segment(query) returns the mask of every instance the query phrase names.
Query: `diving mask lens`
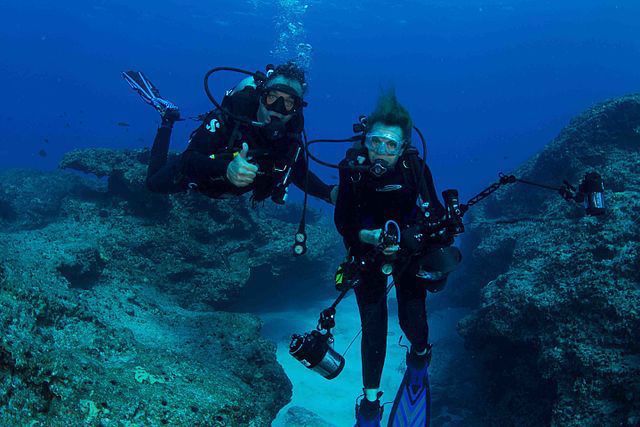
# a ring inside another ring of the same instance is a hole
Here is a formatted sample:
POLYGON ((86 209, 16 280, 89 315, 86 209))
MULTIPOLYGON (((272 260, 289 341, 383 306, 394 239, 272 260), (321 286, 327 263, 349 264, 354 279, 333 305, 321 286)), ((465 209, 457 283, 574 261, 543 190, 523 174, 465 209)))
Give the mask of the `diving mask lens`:
POLYGON ((373 134, 371 135, 367 135, 365 142, 365 146, 369 149, 373 151, 378 154, 385 155, 395 155, 400 153, 403 147, 402 141, 398 141, 393 135, 385 135, 373 134))
POLYGON ((302 104, 301 100, 297 97, 278 91, 264 91, 262 98, 262 102, 267 109, 284 115, 289 115, 297 112, 300 108, 302 104))
POLYGON ((278 99, 282 99, 284 104, 285 109, 289 112, 293 110, 295 106, 295 101, 291 98, 286 98, 282 96, 278 96, 278 95, 272 92, 268 92, 266 96, 266 103, 267 105, 271 105, 278 101, 278 99))

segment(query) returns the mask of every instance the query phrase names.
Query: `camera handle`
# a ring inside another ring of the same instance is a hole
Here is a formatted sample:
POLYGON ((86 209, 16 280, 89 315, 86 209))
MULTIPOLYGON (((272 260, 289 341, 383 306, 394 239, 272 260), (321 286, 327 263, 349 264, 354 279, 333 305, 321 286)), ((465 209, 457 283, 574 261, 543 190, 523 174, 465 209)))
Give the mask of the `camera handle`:
POLYGON ((460 204, 461 216, 463 216, 469 209, 471 207, 484 199, 503 186, 518 182, 524 184, 546 189, 558 192, 565 200, 580 203, 584 200, 584 195, 568 182, 564 179, 563 186, 557 187, 534 182, 518 178, 513 175, 507 175, 500 172, 499 175, 499 181, 492 184, 472 198, 465 204, 460 204))
POLYGON ((341 292, 331 305, 331 306, 323 310, 320 314, 318 322, 316 329, 319 331, 326 330, 329 334, 331 329, 335 328, 335 320, 336 308, 338 304, 342 301, 350 289, 348 288, 341 292))

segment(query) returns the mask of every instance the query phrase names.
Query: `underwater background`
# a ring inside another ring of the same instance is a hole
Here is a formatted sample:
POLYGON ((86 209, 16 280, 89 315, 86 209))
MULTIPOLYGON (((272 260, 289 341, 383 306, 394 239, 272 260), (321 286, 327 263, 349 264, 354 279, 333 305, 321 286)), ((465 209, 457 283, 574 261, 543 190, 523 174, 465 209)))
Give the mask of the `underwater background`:
MULTIPOLYGON (((428 160, 438 191, 456 187, 465 201, 496 180, 498 172, 516 171, 544 182, 578 181, 589 168, 601 168, 615 213, 607 224, 583 219, 550 193, 529 198, 507 191, 475 216, 467 234, 458 240, 468 264, 448 289, 428 302, 431 338, 434 343, 434 425, 527 425, 527 413, 535 425, 640 425, 640 364, 637 310, 640 256, 638 222, 640 103, 636 95, 640 81, 640 2, 583 0, 339 1, 91 1, 5 1, 0 9, 0 91, 3 101, 0 113, 0 279, 4 339, 0 351, 0 419, 4 425, 76 425, 78 419, 89 425, 254 425, 297 426, 352 425, 355 399, 360 393, 359 340, 348 350, 346 371, 330 382, 309 371, 287 354, 289 336, 315 327, 318 312, 333 301, 332 275, 344 254, 327 205, 311 199, 310 253, 305 261, 294 260, 289 249, 303 197, 295 188, 285 210, 268 206, 253 210, 244 203, 172 199, 170 205, 103 186, 118 165, 125 165, 132 183, 143 168, 121 150, 150 148, 159 121, 156 112, 138 100, 119 75, 130 68, 145 71, 164 96, 178 104, 184 116, 196 116, 212 109, 203 89, 203 73, 218 65, 261 71, 266 64, 296 59, 308 70, 306 128, 310 139, 348 137, 358 115, 370 113, 381 90, 393 86, 427 139, 428 160), (558 337, 558 341, 537 342, 535 357, 511 364, 495 354, 531 355, 530 336, 558 337), (524 215, 546 222, 550 231, 531 225, 512 225, 524 215), (602 286, 573 293, 564 287, 578 281, 602 286), (500 392, 510 383, 525 391, 505 398, 500 392), (582 371, 566 374, 579 382, 561 378, 567 366, 580 366, 582 371), (71 150, 105 148, 111 151, 70 154, 71 150), (576 327, 546 328, 576 318, 576 327), (61 165, 87 174, 61 175, 61 165), (482 366, 504 365, 499 374, 482 366), (99 400, 112 394, 118 403, 99 400), (144 210, 169 215, 159 219, 144 210), (222 362, 232 352, 239 359, 222 362), (86 175, 100 177, 87 185, 86 175)), ((396 344, 401 333, 392 307, 382 400, 391 400, 402 377, 405 350, 396 344)), ((338 309, 335 348, 344 351, 360 327, 355 300, 350 296, 338 309)), ((178 122, 172 136, 172 149, 181 152, 198 121, 178 122)), ((219 97, 243 76, 228 74, 211 78, 211 88, 219 97)), ((324 160, 339 162, 347 146, 314 146, 324 160)), ((336 171, 311 165, 327 183, 336 183, 336 171)))
MULTIPOLYGON (((640 14, 640 4, 632 0, 536 1, 523 0, 479 1, 272 1, 155 1, 4 2, 0 24, 0 38, 3 48, 0 86, 4 100, 0 121, 2 140, 1 166, 55 167, 63 152, 80 147, 140 148, 150 146, 155 131, 156 113, 138 103, 120 77, 121 70, 142 69, 168 98, 177 103, 187 115, 196 116, 212 108, 203 91, 202 77, 210 67, 228 65, 257 71, 269 63, 297 57, 300 52, 308 57, 310 84, 306 119, 309 138, 349 136, 356 117, 370 112, 381 87, 394 86, 429 141, 429 161, 439 188, 459 188, 466 197, 483 188, 501 170, 508 171, 542 148, 574 114, 596 102, 636 90, 640 55, 637 19, 640 14), (311 45, 310 53, 298 48, 298 44, 311 45), (43 148, 48 155, 44 159, 37 154, 43 148)), ((181 150, 196 122, 186 122, 176 127, 172 148, 181 150)), ((212 89, 220 94, 242 77, 234 74, 212 80, 212 89)), ((343 146, 324 149, 328 159, 340 160, 343 146)))

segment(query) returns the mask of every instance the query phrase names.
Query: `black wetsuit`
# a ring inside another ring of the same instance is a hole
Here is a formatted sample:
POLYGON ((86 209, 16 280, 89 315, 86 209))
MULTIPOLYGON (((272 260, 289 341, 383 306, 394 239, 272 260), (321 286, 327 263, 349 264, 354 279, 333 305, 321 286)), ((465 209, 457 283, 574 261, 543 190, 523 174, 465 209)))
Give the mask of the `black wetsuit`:
MULTIPOLYGON (((288 133, 279 140, 271 141, 264 137, 259 128, 227 118, 218 111, 212 111, 206 117, 201 125, 191 135, 187 149, 178 157, 168 161, 168 154, 172 125, 168 123, 162 125, 158 130, 153 144, 147 177, 147 186, 152 192, 171 193, 194 189, 212 198, 217 198, 243 194, 253 190, 252 200, 261 201, 271 196, 275 186, 282 180, 288 168, 292 167, 291 180, 295 185, 304 190, 308 166, 301 151, 294 161, 297 149, 302 146, 300 137, 303 126, 303 119, 301 115, 293 117, 287 124, 288 133), (244 187, 238 187, 229 182, 226 176, 227 167, 232 159, 231 153, 240 151, 243 142, 248 143, 250 156, 253 150, 258 151, 253 156, 259 168, 258 175, 252 184, 244 187)), ((222 105, 234 114, 255 120, 259 104, 259 97, 255 88, 248 86, 243 89, 225 97, 222 105)), ((330 202, 331 187, 325 184, 314 174, 309 171, 307 188, 308 194, 330 202)))
MULTIPOLYGON (((367 256, 374 247, 359 240, 359 232, 363 229, 379 229, 384 227, 386 221, 393 220, 402 228, 415 223, 421 211, 417 205, 419 179, 415 164, 422 161, 414 155, 412 168, 407 155, 403 155, 397 162, 395 169, 378 178, 366 172, 356 172, 346 169, 341 169, 338 195, 334 216, 336 226, 343 238, 350 255, 357 257, 367 256)), ((362 326, 362 338, 361 347, 364 387, 368 389, 379 388, 386 352, 388 312, 385 292, 387 282, 386 277, 380 271, 380 264, 368 266, 362 277, 362 282, 354 290, 359 308, 362 326)), ((400 327, 417 352, 426 349, 428 342, 428 328, 426 314, 426 289, 415 281, 418 265, 410 262, 405 269, 394 274, 400 327)), ((438 199, 429 168, 424 164, 424 180, 422 184, 427 188, 423 192, 429 199, 432 209, 439 214, 444 210, 438 199)), ((366 151, 354 150, 350 151, 342 165, 359 155, 366 157, 366 151)))

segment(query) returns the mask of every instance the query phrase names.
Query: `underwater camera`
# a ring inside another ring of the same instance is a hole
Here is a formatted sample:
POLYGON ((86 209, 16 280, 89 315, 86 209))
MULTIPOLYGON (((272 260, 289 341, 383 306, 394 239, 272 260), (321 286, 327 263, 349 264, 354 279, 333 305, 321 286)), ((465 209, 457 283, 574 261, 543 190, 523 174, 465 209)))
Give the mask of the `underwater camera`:
POLYGON ((317 372, 327 379, 332 379, 338 376, 344 368, 345 362, 345 358, 333 349, 334 338, 330 331, 335 325, 335 308, 348 290, 344 290, 332 306, 321 312, 317 328, 303 335, 293 334, 289 349, 289 353, 306 367, 317 372))
POLYGON ((442 192, 445 210, 445 217, 448 223, 447 230, 451 235, 457 235, 461 234, 465 231, 462 219, 462 211, 460 207, 458 191, 453 189, 450 189, 442 192))
POLYGON ((318 373, 327 379, 332 379, 337 377, 342 371, 345 365, 345 358, 333 349, 334 339, 330 329, 335 328, 335 321, 336 307, 346 295, 350 288, 345 288, 331 306, 323 310, 320 314, 316 329, 302 335, 298 334, 293 334, 289 348, 289 353, 306 367, 318 373))
POLYGON ((317 330, 313 330, 303 335, 294 334, 290 344, 289 353, 306 367, 318 373, 327 379, 332 379, 338 376, 344 367, 346 359, 333 349, 333 335, 328 331, 324 333, 317 330))

